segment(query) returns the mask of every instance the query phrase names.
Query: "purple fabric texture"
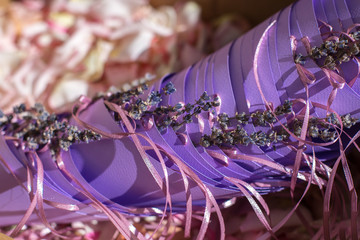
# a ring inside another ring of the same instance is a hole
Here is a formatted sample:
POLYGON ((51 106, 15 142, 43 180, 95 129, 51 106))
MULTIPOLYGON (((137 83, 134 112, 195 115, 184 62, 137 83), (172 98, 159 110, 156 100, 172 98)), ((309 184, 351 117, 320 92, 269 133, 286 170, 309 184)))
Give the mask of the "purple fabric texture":
MULTIPOLYGON (((290 36, 294 36, 298 39, 308 35, 311 45, 318 46, 323 42, 319 28, 319 20, 331 24, 335 30, 341 31, 360 21, 360 2, 356 0, 301 0, 271 17, 240 38, 181 72, 163 78, 151 88, 159 89, 171 80, 177 90, 160 104, 193 103, 205 90, 209 94, 219 94, 222 103, 219 111, 233 115, 237 112, 252 112, 266 109, 255 80, 253 64, 255 52, 261 37, 268 26, 276 20, 274 27, 270 29, 259 51, 259 78, 265 98, 276 106, 283 104, 286 99, 306 98, 304 86, 300 80, 293 59, 290 36)), ((134 143, 129 137, 118 140, 105 139, 87 144, 74 144, 68 152, 62 152, 62 158, 68 169, 91 194, 111 209, 126 213, 128 208, 156 207, 162 209, 165 203, 165 196, 150 173, 134 143)), ((167 152, 179 158, 200 178, 219 201, 243 194, 224 177, 238 178, 249 183, 264 183, 254 188, 262 194, 281 190, 291 177, 255 162, 239 159, 230 159, 228 166, 223 165, 200 146, 195 145, 190 141, 185 145, 171 128, 161 133, 154 127, 149 130, 139 129, 138 131, 148 137, 167 152)), ((88 205, 90 201, 80 192, 76 186, 56 165, 48 152, 38 153, 44 165, 44 199, 78 206, 79 210, 75 212, 60 210, 46 205, 46 215, 49 221, 64 222, 99 218, 103 219, 107 217, 88 205)), ((27 193, 18 184, 4 166, 0 163, 0 225, 16 224, 28 208, 30 200, 27 193)), ((102 100, 98 100, 79 115, 82 120, 108 133, 125 133, 124 126, 116 124, 102 100)), ((257 157, 288 166, 293 165, 296 153, 285 146, 277 143, 276 148, 249 146, 236 146, 237 150, 243 154, 257 157)), ((360 119, 360 78, 352 86, 346 85, 339 91, 331 107, 339 114, 349 114, 360 119)), ((317 78, 316 82, 309 87, 310 102, 316 102, 326 105, 332 87, 321 69, 309 60, 305 65, 317 78)), ((26 170, 22 162, 27 160, 25 154, 4 138, 0 138, 0 149, 1 155, 21 180, 26 184, 26 170)), ((186 211, 186 198, 183 181, 176 165, 165 158, 169 173, 171 198, 174 205, 173 210, 179 212, 186 211)), ((335 143, 333 147, 315 147, 317 157, 324 161, 330 160, 340 154, 335 143)), ((205 206, 204 196, 197 184, 190 180, 190 187, 194 205, 205 206)), ((181 131, 196 143, 200 138, 199 124, 196 120, 181 131)), ((349 82, 357 73, 355 61, 351 61, 343 65, 345 79, 349 82)), ((148 157, 159 173, 164 173, 155 154, 148 152, 148 157)), ((323 118, 326 112, 322 109, 311 107, 311 114, 323 118)), ((244 127, 249 133, 263 129, 250 124, 244 127)), ((211 130, 208 121, 204 121, 204 133, 209 134, 211 130)), ((298 52, 306 54, 305 47, 298 43, 298 52)), ((34 213, 29 220, 40 221, 34 213)), ((223 153, 222 149, 214 147, 213 151, 223 153)))

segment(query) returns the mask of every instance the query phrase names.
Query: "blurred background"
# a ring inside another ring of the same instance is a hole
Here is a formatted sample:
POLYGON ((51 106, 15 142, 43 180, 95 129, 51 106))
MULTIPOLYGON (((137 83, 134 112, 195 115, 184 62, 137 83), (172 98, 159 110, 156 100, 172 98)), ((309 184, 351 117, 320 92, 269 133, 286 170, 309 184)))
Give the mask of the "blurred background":
POLYGON ((156 79, 170 72, 179 71, 220 48, 241 35, 282 8, 290 4, 291 0, 278 0, 274 1, 260 0, 255 2, 243 0, 232 1, 228 0, 217 1, 213 0, 182 1, 168 0, 29 0, 11 1, 7 0, 0 0, 0 63, 2 67, 0 74, 0 108, 8 112, 15 104, 25 103, 32 105, 36 102, 43 102, 50 111, 67 111, 72 104, 81 95, 93 96, 97 93, 106 91, 112 86, 120 88, 136 79, 143 78, 147 73, 156 79))
MULTIPOLYGON (((241 16, 248 20, 251 25, 254 26, 261 22, 275 13, 281 9, 291 4, 295 0, 274 0, 270 1, 266 0, 251 1, 247 0, 194 0, 201 8, 202 12, 201 16, 203 21, 211 21, 222 16, 229 14, 241 16)), ((177 0, 150 0, 150 4, 156 7, 167 5, 174 5, 180 1, 177 0)))

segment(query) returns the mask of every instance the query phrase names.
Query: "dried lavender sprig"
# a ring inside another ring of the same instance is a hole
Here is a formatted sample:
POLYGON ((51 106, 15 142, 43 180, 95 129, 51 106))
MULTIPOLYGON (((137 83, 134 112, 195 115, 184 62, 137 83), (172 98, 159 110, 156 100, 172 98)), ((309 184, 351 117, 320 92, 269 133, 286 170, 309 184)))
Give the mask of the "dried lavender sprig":
MULTIPOLYGON (((276 107, 274 111, 267 110, 263 111, 258 111, 248 114, 244 113, 236 113, 234 117, 224 113, 219 113, 213 121, 212 135, 204 135, 201 139, 199 144, 205 147, 215 146, 226 146, 238 144, 246 145, 253 144, 260 146, 269 146, 279 141, 288 140, 289 134, 283 128, 278 131, 272 130, 268 133, 260 131, 248 134, 242 127, 243 125, 250 124, 257 126, 267 126, 271 127, 277 121, 277 117, 292 113, 292 102, 287 100, 281 105, 276 107), (232 127, 233 122, 236 122, 236 126, 232 127)), ((134 95, 134 100, 128 102, 129 116, 138 121, 145 116, 154 118, 157 128, 162 131, 171 126, 176 132, 183 126, 193 121, 193 118, 197 117, 200 113, 208 111, 215 113, 214 109, 221 104, 217 96, 210 97, 205 91, 194 104, 189 103, 185 105, 181 103, 171 106, 162 106, 154 107, 154 105, 162 102, 162 94, 171 94, 176 91, 172 83, 168 83, 160 92, 154 91, 149 94, 146 100, 141 100, 138 95, 134 95)), ((308 136, 315 138, 320 138, 325 141, 333 141, 336 137, 335 131, 331 127, 333 123, 339 125, 339 122, 335 123, 336 116, 332 114, 325 119, 312 118, 308 130, 308 136), (325 124, 327 120, 329 124, 325 124)), ((289 124, 289 130, 300 137, 302 121, 296 119, 289 124)), ((349 115, 346 115, 341 117, 345 127, 350 127, 357 123, 358 120, 353 118, 349 115)))
POLYGON ((170 125, 175 131, 179 130, 180 128, 186 124, 193 122, 193 118, 196 117, 203 112, 214 111, 214 108, 220 106, 220 101, 219 97, 215 95, 216 96, 210 97, 205 91, 194 104, 187 103, 181 110, 177 112, 170 125), (181 115, 182 115, 181 121, 177 121, 181 115))
MULTIPOLYGON (((159 115, 159 108, 152 110, 151 109, 162 101, 162 95, 169 95, 175 92, 176 90, 173 84, 170 82, 163 88, 161 92, 155 91, 150 92, 146 99, 144 100, 140 97, 143 95, 144 91, 148 89, 147 83, 143 83, 139 85, 129 89, 128 91, 118 91, 107 96, 99 96, 107 101, 123 106, 124 110, 128 112, 130 117, 136 120, 139 120, 146 115, 159 115)), ((161 108, 162 112, 168 112, 170 109, 170 107, 165 108, 161 108)), ((175 109, 172 106, 171 109, 175 109)))
POLYGON ((356 31, 347 35, 341 34, 338 39, 330 40, 325 41, 320 47, 316 46, 311 48, 311 51, 308 55, 304 56, 301 54, 296 54, 294 57, 294 61, 299 64, 304 65, 308 59, 313 59, 321 67, 329 69, 334 70, 336 66, 349 61, 353 58, 360 56, 360 31, 356 31))
POLYGON ((24 103, 13 108, 13 112, 8 114, 0 113, 0 126, 4 135, 11 136, 20 139, 25 149, 32 150, 38 150, 47 145, 49 146, 51 154, 55 159, 61 149, 67 151, 71 145, 74 143, 95 141, 100 139, 102 136, 90 130, 80 130, 75 126, 70 125, 67 118, 60 119, 56 114, 51 114, 47 112, 42 104, 37 103, 31 108, 27 109, 24 103))
POLYGON ((256 126, 272 126, 270 125, 276 122, 276 116, 278 117, 284 115, 290 114, 293 111, 292 106, 292 102, 288 100, 285 100, 284 103, 276 108, 273 113, 269 110, 261 111, 257 111, 253 113, 247 114, 244 112, 240 113, 236 113, 235 116, 228 116, 228 114, 224 113, 219 114, 217 117, 217 121, 222 130, 226 130, 231 122, 235 120, 238 124, 247 124, 251 123, 255 125, 256 126))
MULTIPOLYGON (((49 145, 52 156, 56 157, 61 149, 67 151, 73 143, 101 140, 101 135, 89 130, 78 130, 77 126, 68 125, 68 118, 61 118, 54 114, 49 114, 39 102, 29 109, 23 104, 13 107, 13 113, 5 114, 0 111, 0 124, 3 134, 16 137, 22 141, 25 148, 39 151, 44 145, 49 145)), ((179 103, 174 106, 154 106, 162 101, 162 94, 168 95, 176 91, 172 83, 168 83, 161 92, 155 91, 151 92, 144 101, 140 97, 148 86, 144 84, 134 87, 124 92, 118 92, 102 97, 106 100, 122 105, 132 118, 139 120, 146 116, 154 117, 159 131, 171 126, 176 131, 186 124, 192 122, 193 118, 205 111, 211 111, 215 114, 214 109, 220 105, 218 96, 210 97, 205 91, 195 103, 186 105, 179 103)), ((239 144, 245 145, 254 144, 258 146, 268 146, 279 141, 288 140, 289 134, 283 129, 276 131, 272 130, 268 133, 260 131, 248 134, 241 126, 250 123, 259 126, 270 126, 277 121, 275 116, 285 115, 292 112, 292 101, 285 101, 283 105, 279 106, 272 112, 268 110, 255 112, 249 114, 241 113, 231 117, 224 113, 218 114, 214 121, 211 135, 205 135, 201 138, 200 145, 207 147, 215 145, 220 146, 225 146, 239 144), (236 121, 236 127, 230 130, 232 121, 236 121)), ((331 114, 325 119, 311 118, 308 130, 308 136, 315 138, 319 137, 325 141, 331 141, 337 136, 331 126, 340 124, 335 115, 331 114)), ((348 114, 340 117, 344 127, 350 128, 359 121, 348 114)), ((301 131, 302 121, 295 119, 290 125, 290 129, 298 136, 301 131)))
MULTIPOLYGON (((340 128, 341 124, 334 113, 330 113, 325 119, 319 118, 310 118, 309 125, 307 133, 309 137, 315 138, 319 138, 326 142, 333 141, 337 137, 337 133, 334 127, 340 128)), ((352 127, 356 124, 359 123, 359 119, 351 117, 350 113, 345 115, 340 116, 343 127, 348 128, 348 129, 352 127)), ((302 125, 304 121, 296 119, 292 123, 292 130, 296 136, 300 136, 302 129, 302 125)))
MULTIPOLYGON (((223 128, 221 122, 220 124, 221 128, 213 127, 211 135, 204 134, 201 138, 200 145, 204 147, 218 146, 219 147, 226 147, 238 144, 248 146, 246 145, 252 144, 263 147, 264 146, 269 146, 280 141, 286 141, 290 137, 289 133, 282 128, 278 131, 272 130, 268 133, 261 131, 253 132, 249 134, 244 130, 242 125, 237 124, 234 129, 223 128)), ((325 142, 335 141, 337 134, 333 126, 340 127, 340 123, 334 113, 330 113, 326 118, 318 118, 314 117, 310 119, 307 131, 307 136, 314 138, 319 138, 325 142)), ((296 118, 289 124, 288 129, 297 136, 301 136, 303 121, 296 118)), ((342 123, 345 128, 350 128, 359 122, 359 119, 351 117, 350 113, 345 115, 340 116, 342 123)), ((256 114, 260 114, 260 112, 256 112, 256 114)))
MULTIPOLYGON (((139 120, 145 117, 150 118, 154 118, 157 128, 161 131, 165 130, 167 127, 171 127, 176 131, 186 124, 193 122, 193 119, 203 112, 215 112, 215 108, 220 105, 220 100, 218 96, 209 96, 205 91, 194 104, 188 103, 185 105, 179 102, 173 106, 154 106, 162 102, 162 95, 169 95, 175 92, 176 90, 173 84, 170 82, 160 91, 151 91, 145 100, 141 99, 140 97, 143 93, 143 89, 147 89, 147 85, 145 84, 135 87, 135 89, 131 89, 127 92, 116 92, 107 97, 104 97, 106 100, 123 106, 124 110, 128 111, 129 116, 135 120, 139 120), (124 95, 126 99, 124 102, 124 95)), ((241 124, 247 124, 251 122, 255 125, 265 126, 274 123, 276 119, 271 111, 256 112, 248 115, 244 113, 237 113, 234 117, 229 117, 226 113, 218 114, 216 122, 220 125, 222 129, 227 129, 227 125, 234 120, 241 124)), ((274 112, 277 116, 288 114, 292 111, 292 101, 285 101, 284 104, 276 108, 274 112)))
POLYGON ((263 147, 264 146, 268 146, 279 141, 287 140, 289 138, 289 134, 285 131, 271 131, 270 133, 266 133, 262 131, 253 132, 249 135, 246 131, 241 125, 237 125, 235 129, 228 131, 224 131, 221 129, 213 127, 210 135, 204 134, 201 138, 200 145, 204 147, 218 146, 220 147, 238 145, 238 144, 247 146, 251 144, 263 147))

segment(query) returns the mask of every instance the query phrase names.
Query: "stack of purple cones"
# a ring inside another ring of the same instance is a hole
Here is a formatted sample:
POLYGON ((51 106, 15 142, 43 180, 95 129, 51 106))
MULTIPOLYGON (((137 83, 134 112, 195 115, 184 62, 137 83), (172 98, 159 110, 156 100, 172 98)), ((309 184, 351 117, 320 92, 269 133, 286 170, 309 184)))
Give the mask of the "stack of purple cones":
MULTIPOLYGON (((206 203, 204 190, 196 179, 192 178, 190 173, 194 174, 219 202, 230 198, 245 195, 231 179, 237 179, 248 184, 260 194, 265 194, 289 187, 292 175, 291 170, 295 163, 298 151, 279 141, 272 146, 244 145, 236 144, 229 149, 216 146, 206 148, 199 143, 203 134, 211 134, 212 124, 207 112, 176 131, 170 127, 163 131, 155 127, 150 128, 138 127, 136 131, 139 135, 138 140, 146 151, 147 160, 142 155, 133 137, 105 138, 96 142, 73 144, 68 151, 61 151, 61 158, 67 170, 77 181, 60 169, 48 150, 39 150, 38 155, 44 168, 43 199, 75 207, 72 212, 49 205, 45 205, 46 216, 49 221, 62 222, 70 222, 75 220, 106 219, 106 215, 88 205, 93 202, 84 192, 88 193, 110 209, 121 213, 145 215, 150 214, 144 209, 155 208, 164 210, 168 198, 149 169, 148 160, 162 179, 168 178, 173 213, 186 211, 188 196, 180 170, 182 169, 172 158, 178 159, 186 166, 189 179, 188 193, 192 196, 193 209, 201 209, 206 203), (166 171, 148 139, 166 154, 162 154, 166 171)), ((306 44, 302 44, 300 39, 307 36, 311 47, 320 46, 325 42, 330 33, 342 32, 352 34, 357 31, 356 24, 360 24, 360 2, 356 0, 301 0, 276 14, 243 36, 211 55, 179 73, 166 76, 152 86, 150 90, 161 90, 169 81, 175 85, 176 93, 164 96, 161 105, 165 106, 180 103, 195 103, 204 92, 219 96, 221 103, 216 112, 232 116, 243 112, 247 114, 267 110, 270 105, 277 107, 284 104, 287 100, 297 102, 294 107, 296 113, 300 112, 305 103, 309 104, 308 113, 313 117, 326 118, 329 111, 342 115, 350 114, 354 118, 360 118, 360 83, 358 58, 354 57, 343 63, 336 71, 346 81, 336 91, 336 95, 329 106, 329 97, 335 89, 324 70, 317 62, 310 59, 301 65, 317 78, 314 82, 305 86, 294 60, 294 51, 305 56, 309 54, 306 44), (292 45, 294 37, 298 40, 297 49, 292 45)), ((28 193, 23 189, 5 166, 5 162, 23 184, 27 184, 26 164, 30 156, 15 145, 12 140, 6 140, 2 137, 0 147, 0 152, 4 161, 0 170, 0 203, 0 225, 17 224, 28 209, 31 200, 28 193)), ((130 132, 129 125, 117 122, 106 106, 103 98, 91 103, 79 115, 80 120, 108 134, 119 135, 130 132)), ((317 159, 321 162, 329 163, 340 154, 338 143, 303 148, 303 154, 312 156, 314 150, 317 159)), ((249 133, 269 130, 269 127, 251 124, 244 124, 243 129, 249 133)), ((309 167, 300 167, 299 178, 305 181, 311 171, 309 167)), ((39 221, 37 214, 31 214, 29 221, 39 221)), ((38 171, 39 166, 35 163, 32 168, 38 171)))

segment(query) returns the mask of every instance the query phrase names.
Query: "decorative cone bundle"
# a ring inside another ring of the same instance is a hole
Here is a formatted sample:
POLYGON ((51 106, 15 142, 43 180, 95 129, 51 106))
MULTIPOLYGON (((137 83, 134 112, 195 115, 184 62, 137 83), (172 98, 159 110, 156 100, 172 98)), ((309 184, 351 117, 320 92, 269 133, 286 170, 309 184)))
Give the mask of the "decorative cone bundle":
POLYGON ((16 236, 25 222, 41 221, 51 229, 49 222, 68 222, 76 220, 109 219, 126 239, 145 239, 144 235, 135 229, 127 219, 128 216, 160 216, 161 223, 167 217, 169 226, 175 214, 185 213, 185 234, 189 236, 193 212, 204 211, 198 239, 204 239, 212 211, 216 212, 220 223, 220 237, 224 240, 225 228, 220 209, 222 203, 234 197, 246 197, 268 232, 263 238, 273 235, 293 214, 312 183, 324 191, 324 215, 323 236, 330 240, 331 221, 330 200, 337 169, 342 166, 345 177, 344 181, 351 198, 351 223, 347 234, 357 240, 357 196, 345 152, 354 145, 359 135, 360 101, 359 59, 360 53, 360 3, 355 0, 336 0, 332 1, 302 0, 281 11, 243 36, 211 55, 179 73, 167 75, 150 86, 148 82, 138 81, 132 89, 99 94, 93 98, 82 97, 71 113, 51 114, 40 104, 15 106, 13 112, 1 115, 2 134, 0 148, 2 167, 0 225, 18 224, 11 234, 16 236), (286 189, 290 189, 290 195, 295 201, 293 210, 275 227, 270 224, 267 217, 270 211, 262 195, 286 189), (306 188, 300 199, 293 198, 297 183, 306 182, 306 188))

